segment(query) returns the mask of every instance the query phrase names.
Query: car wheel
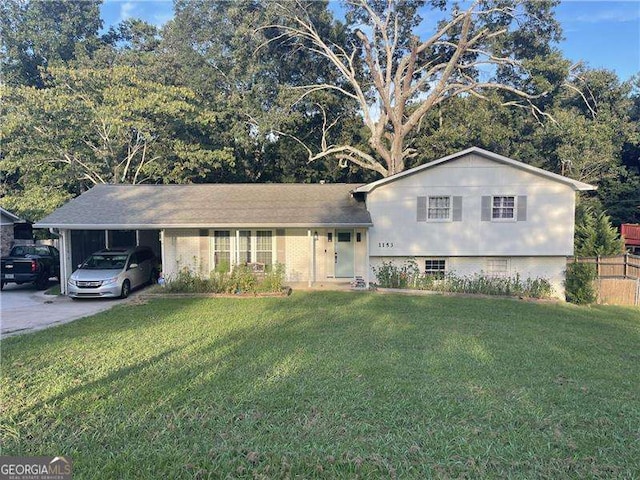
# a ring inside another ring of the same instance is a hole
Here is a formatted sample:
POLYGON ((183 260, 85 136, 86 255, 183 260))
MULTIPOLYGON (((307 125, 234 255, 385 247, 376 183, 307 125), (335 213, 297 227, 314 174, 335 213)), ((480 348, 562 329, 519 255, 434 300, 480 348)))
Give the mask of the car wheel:
POLYGON ((122 286, 120 298, 124 299, 128 297, 130 293, 131 289, 130 282, 127 278, 123 283, 122 286))
POLYGON ((43 290, 47 288, 49 284, 49 276, 48 272, 45 272, 36 280, 35 285, 38 290, 43 290))

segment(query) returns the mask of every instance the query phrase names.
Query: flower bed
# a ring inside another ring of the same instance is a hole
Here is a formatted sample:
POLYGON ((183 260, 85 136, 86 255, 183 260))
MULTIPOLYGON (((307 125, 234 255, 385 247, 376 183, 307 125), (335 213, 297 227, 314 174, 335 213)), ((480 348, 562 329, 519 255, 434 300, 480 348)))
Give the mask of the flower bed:
POLYGON ((438 276, 421 274, 415 261, 409 261, 399 266, 391 262, 383 262, 381 266, 373 269, 378 281, 378 286, 383 288, 420 290, 447 293, 461 293, 534 298, 538 299, 552 297, 552 288, 550 282, 544 278, 527 278, 522 280, 518 273, 512 277, 499 277, 477 274, 470 276, 460 276, 452 272, 438 276))

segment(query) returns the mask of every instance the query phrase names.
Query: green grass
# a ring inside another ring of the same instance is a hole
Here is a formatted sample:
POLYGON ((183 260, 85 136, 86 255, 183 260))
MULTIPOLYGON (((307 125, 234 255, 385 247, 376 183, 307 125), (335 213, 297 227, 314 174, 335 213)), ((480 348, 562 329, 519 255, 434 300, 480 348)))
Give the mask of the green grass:
POLYGON ((628 308, 538 304, 508 300, 432 296, 421 297, 313 291, 284 298, 238 299, 162 299, 142 305, 122 306, 96 316, 34 334, 10 338, 2 342, 2 455, 70 455, 74 462, 74 478, 349 478, 638 478, 640 470, 640 310, 628 308))
POLYGON ((59 283, 57 283, 46 290, 44 293, 46 295, 56 296, 61 294, 61 288, 59 283))

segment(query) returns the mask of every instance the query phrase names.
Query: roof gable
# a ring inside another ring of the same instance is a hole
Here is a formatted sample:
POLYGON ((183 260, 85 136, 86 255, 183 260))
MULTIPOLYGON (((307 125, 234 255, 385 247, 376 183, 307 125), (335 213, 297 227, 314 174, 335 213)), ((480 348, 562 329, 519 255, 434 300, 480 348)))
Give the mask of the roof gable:
POLYGON ((596 190, 594 186, 560 175, 512 159, 477 147, 472 147, 467 149, 419 166, 415 167, 392 176, 375 181, 357 188, 354 192, 363 193, 368 193, 381 186, 395 181, 402 178, 421 172, 450 161, 456 160, 470 154, 476 154, 495 162, 511 166, 548 179, 570 186, 577 191, 596 190))
POLYGON ((5 218, 6 218, 11 222, 16 222, 22 220, 18 216, 1 207, 0 208, 0 215, 5 218))

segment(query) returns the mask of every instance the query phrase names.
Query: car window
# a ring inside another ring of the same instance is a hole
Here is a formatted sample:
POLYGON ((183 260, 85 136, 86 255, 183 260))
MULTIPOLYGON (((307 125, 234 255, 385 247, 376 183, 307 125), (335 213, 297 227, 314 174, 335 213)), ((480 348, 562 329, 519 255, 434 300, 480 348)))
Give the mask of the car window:
POLYGON ((140 263, 139 262, 139 258, 137 253, 132 253, 129 260, 128 265, 129 266, 135 263, 136 264, 140 263))
POLYGON ((99 254, 93 254, 87 259, 81 267, 83 269, 96 269, 119 270, 123 269, 127 260, 127 255, 99 254))
POLYGON ((45 246, 40 246, 42 247, 36 247, 35 249, 35 253, 38 255, 45 256, 49 256, 50 254, 49 248, 45 246))

